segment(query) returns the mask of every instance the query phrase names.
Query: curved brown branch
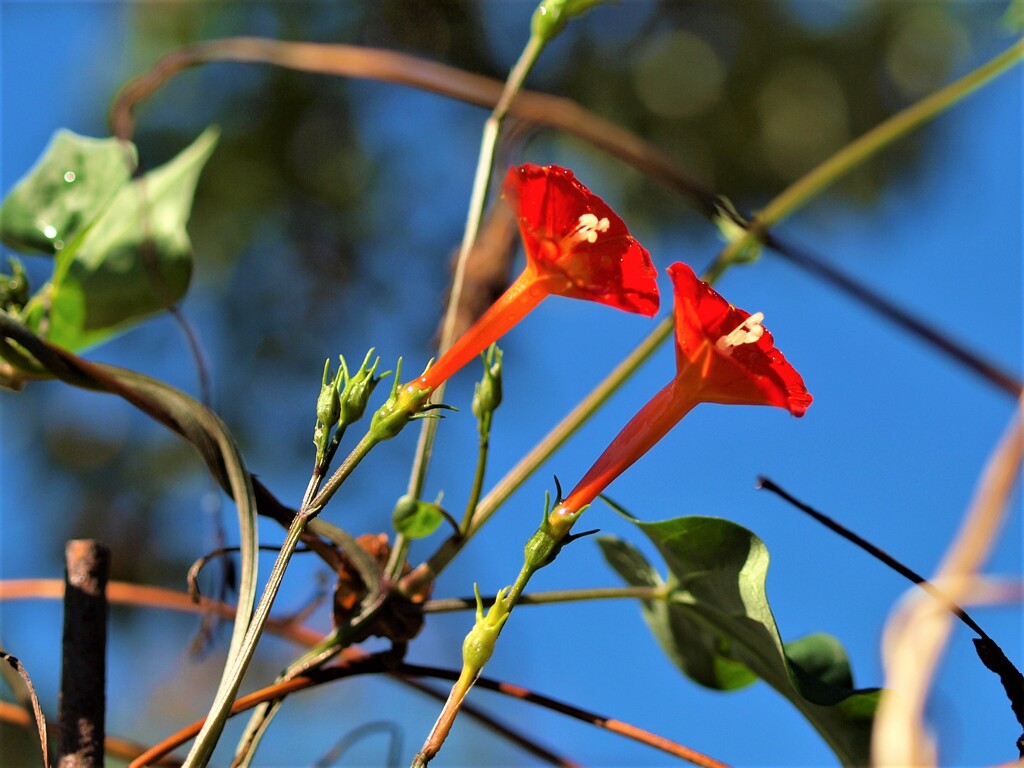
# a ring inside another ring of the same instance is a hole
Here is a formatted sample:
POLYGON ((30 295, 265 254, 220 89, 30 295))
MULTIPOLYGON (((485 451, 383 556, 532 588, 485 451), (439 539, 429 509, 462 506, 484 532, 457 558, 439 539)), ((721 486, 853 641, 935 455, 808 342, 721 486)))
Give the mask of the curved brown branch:
MULTIPOLYGON (((236 701, 233 714, 306 687, 359 673, 384 672, 432 697, 443 700, 445 695, 412 678, 423 677, 451 680, 458 676, 455 671, 404 664, 395 665, 350 647, 343 652, 341 663, 314 674, 270 686, 236 701)), ((476 684, 484 688, 537 704, 648 745, 706 768, 723 768, 724 764, 686 747, 618 720, 604 717, 514 685, 482 677, 476 684)), ((209 611, 232 619, 235 610, 229 605, 203 597, 199 603, 194 603, 187 593, 161 588, 114 581, 107 585, 108 598, 111 603, 150 607, 196 613, 209 611)), ((0 580, 0 601, 22 599, 59 599, 63 593, 63 581, 59 579, 0 580)), ((550 754, 552 764, 566 765, 570 762, 551 753, 475 708, 467 708, 467 713, 507 735, 511 739, 539 757, 550 754)), ((323 638, 321 634, 307 627, 271 619, 266 625, 269 631, 303 645, 313 646, 323 638)), ((176 734, 158 745, 164 750, 158 753, 155 746, 146 752, 145 763, 135 754, 139 766, 155 761, 195 735, 203 723, 199 721, 176 734)))
MULTIPOLYGON (((454 681, 458 676, 458 671, 432 667, 400 663, 396 664, 387 655, 373 655, 353 662, 330 666, 308 674, 268 686, 236 700, 231 711, 232 717, 259 704, 326 683, 360 674, 388 673, 406 682, 415 677, 428 677, 454 681)), ((704 768, 729 768, 726 764, 677 743, 624 722, 599 715, 533 692, 521 687, 488 678, 479 678, 476 685, 508 696, 539 705, 581 721, 634 740, 704 768)), ((168 753, 196 735, 204 724, 202 720, 192 723, 140 755, 130 764, 129 768, 140 768, 168 753)), ((550 753, 555 765, 572 765, 568 761, 550 753)), ((429 688, 421 689, 432 694, 443 696, 429 688)))
MULTIPOLYGON (((413 87, 488 108, 495 107, 503 88, 501 81, 428 60, 388 50, 349 45, 290 42, 254 37, 238 37, 208 41, 185 47, 164 56, 151 69, 128 82, 115 97, 110 118, 112 132, 120 138, 130 138, 134 131, 133 107, 155 92, 178 73, 194 66, 215 62, 262 63, 307 72, 389 82, 413 87)), ((558 129, 574 135, 622 159, 696 201, 708 217, 716 212, 716 195, 698 182, 661 150, 620 126, 584 108, 571 99, 525 90, 519 94, 508 110, 511 115, 535 124, 558 129)))
MULTIPOLYGON (((726 764, 671 740, 619 720, 600 715, 534 692, 522 687, 480 676, 473 685, 524 701, 536 704, 597 727, 623 736, 704 768, 727 768, 726 764)), ((429 677, 453 681, 459 677, 458 671, 403 663, 392 669, 392 674, 402 677, 429 677)))
MULTIPOLYGON (((112 581, 106 586, 109 603, 142 607, 147 607, 191 613, 210 612, 232 620, 235 614, 234 607, 222 602, 203 597, 197 603, 186 593, 159 587, 112 581)), ((60 599, 63 595, 64 587, 62 579, 23 579, 19 580, 0 580, 0 601, 32 599, 60 599)), ((312 646, 324 639, 322 633, 290 621, 275 620, 271 618, 267 624, 268 631, 304 646, 312 646)), ((353 650, 353 658, 363 653, 353 650)))
MULTIPOLYGON (((872 761, 878 765, 935 764, 936 745, 924 724, 925 704, 934 674, 951 632, 951 615, 940 606, 914 595, 903 603, 887 622, 883 636, 883 662, 886 692, 881 698, 872 737, 872 761)), ((972 579, 986 561, 1009 511, 1009 500, 1019 478, 1024 457, 1024 400, 1023 396, 1005 432, 989 456, 959 530, 932 581, 953 601, 960 603, 969 591, 972 579)))

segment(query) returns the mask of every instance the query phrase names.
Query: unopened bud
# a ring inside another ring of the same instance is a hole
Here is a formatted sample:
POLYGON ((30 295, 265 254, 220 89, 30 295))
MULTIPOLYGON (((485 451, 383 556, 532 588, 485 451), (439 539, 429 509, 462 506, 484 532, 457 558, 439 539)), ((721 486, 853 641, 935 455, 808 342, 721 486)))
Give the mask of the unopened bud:
POLYGON ((602 0, 542 0, 534 12, 531 22, 531 31, 533 36, 545 44, 549 42, 565 28, 571 18, 582 14, 602 0))
POLYGON ((321 390, 317 400, 316 413, 318 422, 329 429, 338 419, 341 409, 339 391, 342 384, 344 369, 340 369, 333 376, 330 371, 330 359, 326 359, 324 367, 321 390))
POLYGON ((421 414, 432 390, 421 387, 415 381, 407 385, 402 385, 400 381, 402 361, 399 357, 389 399, 373 414, 369 430, 378 442, 389 439, 397 435, 409 421, 421 414))
POLYGON ((476 622, 463 641, 463 658, 464 668, 477 672, 484 667, 493 653, 496 641, 512 609, 507 603, 506 596, 510 588, 501 589, 497 594, 494 602, 485 615, 478 586, 474 583, 474 591, 477 605, 476 610, 476 622))
POLYGON ((482 379, 475 386, 472 404, 472 411, 483 427, 483 422, 498 408, 502 400, 502 352, 497 346, 492 344, 482 356, 484 364, 484 373, 482 379))
POLYGON ((369 361, 375 349, 371 348, 366 355, 362 364, 358 371, 353 374, 348 374, 346 363, 342 356, 341 362, 342 368, 346 371, 347 379, 341 391, 340 398, 340 414, 338 419, 339 427, 347 426, 362 418, 370 398, 377 385, 389 372, 382 373, 379 377, 374 375, 380 361, 379 357, 375 358, 371 366, 369 361))
POLYGON ((324 459, 326 452, 331 430, 338 418, 340 411, 340 401, 339 390, 342 384, 345 369, 340 369, 333 376, 330 371, 330 359, 325 360, 320 393, 317 399, 316 408, 316 424, 314 430, 313 440, 316 450, 316 465, 320 466, 324 459))

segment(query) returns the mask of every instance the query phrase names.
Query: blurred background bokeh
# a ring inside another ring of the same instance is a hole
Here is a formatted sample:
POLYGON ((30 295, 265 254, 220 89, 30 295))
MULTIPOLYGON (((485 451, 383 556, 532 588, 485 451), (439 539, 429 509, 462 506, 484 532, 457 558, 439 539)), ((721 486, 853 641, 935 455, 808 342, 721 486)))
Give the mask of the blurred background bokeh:
MULTIPOLYGON (((190 226, 197 271, 182 310, 198 334, 212 383, 211 400, 238 440, 251 469, 284 501, 297 502, 309 477, 314 402, 325 356, 359 359, 374 345, 389 369, 400 354, 413 369, 429 359, 468 199, 485 110, 403 87, 223 62, 184 72, 138 108, 136 139, 143 168, 157 167, 213 122, 224 131, 199 185, 190 226)), ((769 592, 784 639, 827 630, 845 643, 859 686, 880 685, 879 635, 906 583, 751 486, 765 473, 927 574, 935 568, 1014 404, 1005 395, 769 252, 757 264, 732 270, 719 288, 738 306, 763 311, 778 343, 817 399, 802 422, 773 409, 701 408, 610 490, 611 495, 644 520, 699 513, 729 517, 761 534, 773 555, 769 592)), ((1008 48, 1014 36, 1001 22, 1005 1, 631 0, 600 7, 570 25, 541 59, 528 86, 567 97, 647 138, 741 208, 756 209, 823 159, 891 114, 1008 48)), ((1016 69, 847 177, 779 230, 1019 376, 1022 365, 1022 77, 1016 69)), ((104 137, 107 111, 118 87, 174 48, 233 34, 385 47, 502 78, 525 43, 532 4, 522 1, 251 2, 0 3, 0 186, 4 193, 27 171, 57 128, 104 137)), ((65 539, 95 537, 113 549, 113 578, 179 588, 189 564, 232 533, 233 510, 211 486, 192 450, 118 400, 48 383, 1 395, 0 577, 60 576, 65 539)), ((794 710, 763 683, 730 695, 702 690, 679 674, 650 637, 635 605, 625 603, 519 609, 487 673, 657 731, 730 763, 794 766, 832 763, 828 749, 794 710)), ((495 417, 491 484, 650 330, 648 320, 578 303, 552 299, 506 339, 506 403, 495 417)), ((118 607, 113 613, 108 728, 141 741, 155 741, 205 712, 227 641, 226 627, 197 655, 189 651, 198 620, 118 607)), ((571 486, 630 415, 672 375, 672 350, 664 349, 507 506, 437 584, 436 597, 494 591, 512 579, 554 473, 571 486)), ((690 202, 572 137, 541 129, 506 150, 502 160, 566 164, 618 210, 661 268, 679 259, 705 267, 722 243, 690 202)), ((417 749, 438 707, 389 681, 357 679, 291 698, 260 752, 260 765, 308 765, 364 721, 392 720, 404 738, 403 760, 417 749)), ((965 633, 957 632, 929 710, 947 764, 982 764, 1014 758, 1015 724, 995 679, 978 664, 965 633)), ((660 765, 663 755, 539 710, 481 693, 474 700, 575 760, 594 765, 660 765)), ((353 533, 388 530, 393 501, 405 490, 414 429, 371 455, 326 514, 353 533)), ((57 603, 0 604, 0 642, 26 663, 50 713, 56 710, 60 628, 57 603)), ((178 324, 161 315, 88 355, 140 370, 198 394, 198 372, 178 324)), ((468 408, 475 368, 457 377, 446 399, 461 409, 443 421, 426 493, 460 509, 470 484, 477 432, 468 408)), ((439 758, 449 765, 529 764, 529 757, 465 719, 439 758)), ((537 589, 606 586, 617 583, 592 543, 580 542, 537 578, 537 589)), ((456 667, 468 615, 433 616, 409 652, 416 661, 456 667)), ((278 605, 282 614, 301 609, 322 590, 323 567, 307 556, 295 562, 278 605)), ((1024 659, 1018 607, 979 609, 979 620, 1018 664, 1024 659)), ((297 650, 271 638, 245 681, 247 689, 269 680, 297 650)), ((1021 574, 1020 515, 1008 525, 992 562, 993 573, 1021 574)), ((28 737, 0 725, 5 765, 29 764, 35 752, 28 737)), ((589 523, 653 551, 624 522, 597 505, 589 523)), ((359 744, 349 764, 385 764, 379 737, 359 744)), ((48 260, 26 260, 35 287, 48 277, 48 260)), ((282 531, 264 520, 260 541, 278 543, 282 531)), ((322 605, 309 623, 328 628, 330 612, 322 605)), ((429 540, 414 547, 413 561, 430 553, 429 540)))

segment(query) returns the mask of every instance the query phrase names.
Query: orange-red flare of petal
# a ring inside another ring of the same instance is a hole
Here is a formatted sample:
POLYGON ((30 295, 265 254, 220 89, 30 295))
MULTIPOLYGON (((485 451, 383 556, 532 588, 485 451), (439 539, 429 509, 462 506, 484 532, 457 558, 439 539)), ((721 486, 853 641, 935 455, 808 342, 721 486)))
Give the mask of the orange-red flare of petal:
POLYGON ((690 267, 682 263, 675 263, 667 269, 675 291, 675 333, 678 374, 689 382, 699 378, 697 398, 700 402, 778 406, 786 409, 794 416, 802 416, 812 401, 800 375, 775 347, 772 334, 764 328, 756 340, 720 348, 718 344, 752 317, 749 313, 732 305, 709 285, 698 278, 690 267))
POLYGON ((503 188, 504 197, 516 214, 527 257, 526 269, 464 335, 412 386, 419 390, 433 390, 504 334, 547 296, 552 294, 594 301, 652 317, 660 307, 655 269, 647 252, 629 233, 621 218, 602 200, 577 180, 572 171, 559 167, 527 164, 509 169, 503 188))
POLYGON ((550 293, 575 298, 587 299, 651 317, 659 310, 659 299, 655 269, 648 253, 630 234, 624 222, 604 201, 576 179, 572 171, 561 167, 526 164, 509 169, 503 188, 503 195, 515 211, 528 262, 550 293))
POLYGON ((651 448, 698 403, 712 403, 779 406, 796 416, 802 416, 812 401, 801 377, 775 347, 772 335, 750 314, 732 305, 703 281, 686 264, 676 263, 667 269, 674 285, 677 373, 674 379, 648 402, 620 432, 567 497, 552 513, 550 520, 560 530, 567 530, 573 515, 596 498, 609 484, 651 448))

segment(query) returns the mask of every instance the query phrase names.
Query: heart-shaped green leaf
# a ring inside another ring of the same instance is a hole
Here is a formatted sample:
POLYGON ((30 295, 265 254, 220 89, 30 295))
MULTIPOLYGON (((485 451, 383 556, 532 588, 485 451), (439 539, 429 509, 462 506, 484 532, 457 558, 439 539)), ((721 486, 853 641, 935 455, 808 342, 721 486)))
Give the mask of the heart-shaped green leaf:
MULTIPOLYGON (((838 640, 820 633, 784 645, 772 615, 765 587, 769 557, 764 543, 749 530, 726 520, 707 517, 684 517, 648 524, 626 515, 653 541, 669 567, 670 599, 644 601, 643 615, 667 655, 688 676, 704 686, 722 690, 738 689, 759 677, 792 702, 823 737, 845 766, 869 763, 871 726, 879 694, 877 690, 854 690, 848 660, 838 640)), ((629 584, 650 587, 658 576, 634 547, 617 538, 603 537, 598 540, 607 561, 629 584)))
POLYGON ((201 171, 217 142, 218 130, 211 127, 173 160, 122 187, 100 216, 81 236, 58 253, 53 279, 30 303, 25 317, 31 328, 44 332, 51 342, 68 349, 76 350, 99 343, 131 323, 173 305, 185 295, 192 273, 192 247, 185 229, 190 213, 194 191, 201 171))
POLYGON ((42 156, 31 170, 15 186, 0 207, 0 235, 7 246, 22 251, 39 251, 50 254, 59 253, 96 220, 115 196, 127 183, 136 167, 137 155, 135 146, 129 142, 113 138, 99 139, 81 136, 66 130, 56 132, 42 156))

